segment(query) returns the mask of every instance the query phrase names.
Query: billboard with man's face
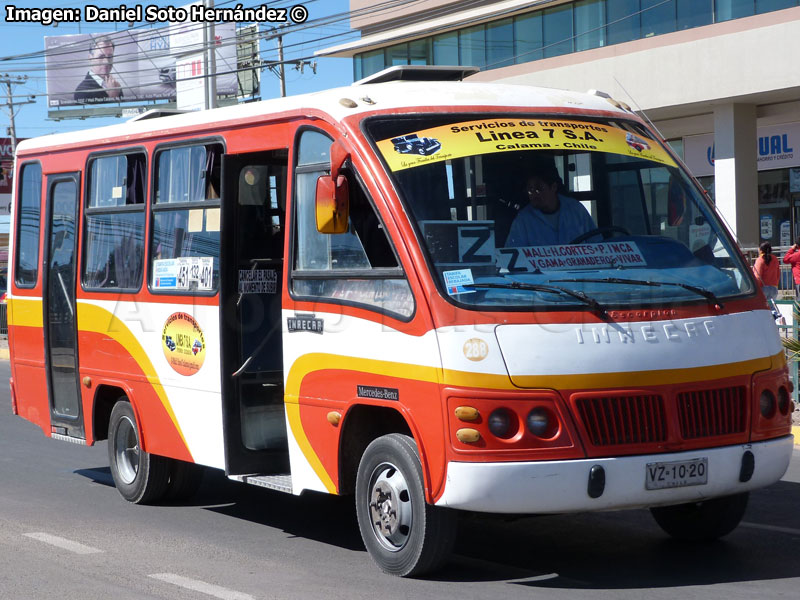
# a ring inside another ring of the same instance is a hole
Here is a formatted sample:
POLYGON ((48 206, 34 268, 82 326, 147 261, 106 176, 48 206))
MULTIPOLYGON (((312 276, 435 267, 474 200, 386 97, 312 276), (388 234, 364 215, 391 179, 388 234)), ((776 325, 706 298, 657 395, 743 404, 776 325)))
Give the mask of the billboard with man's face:
MULTIPOLYGON (((45 53, 47 76, 48 107, 54 107, 114 103, 123 101, 176 100, 175 66, 177 57, 187 52, 197 52, 191 47, 185 47, 173 32, 186 28, 185 23, 156 29, 115 31, 101 34, 83 34, 45 37, 45 53)), ((237 92, 235 23, 216 24, 216 69, 217 73, 216 86, 218 95, 233 95, 237 92)))

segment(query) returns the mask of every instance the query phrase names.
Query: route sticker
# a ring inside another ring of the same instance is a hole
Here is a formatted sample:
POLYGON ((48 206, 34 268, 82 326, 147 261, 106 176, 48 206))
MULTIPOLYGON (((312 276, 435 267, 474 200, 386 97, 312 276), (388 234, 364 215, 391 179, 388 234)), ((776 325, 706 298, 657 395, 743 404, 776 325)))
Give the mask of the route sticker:
POLYGON ((635 242, 630 241, 596 243, 505 248, 498 249, 495 256, 498 267, 503 273, 528 272, 626 267, 645 267, 647 263, 641 251, 635 242))
POLYGON ((164 325, 162 332, 162 347, 166 360, 175 371, 182 375, 189 376, 194 375, 203 365, 205 359, 206 349, 203 332, 196 320, 189 314, 182 312, 177 312, 169 316, 164 325))
POLYGON ((192 289, 208 291, 213 289, 213 257, 181 257, 173 259, 160 259, 154 261, 153 278, 153 288, 161 290, 173 290, 186 291, 192 289))
POLYGON ((657 142, 604 123, 600 123, 567 119, 494 118, 461 122, 409 133, 402 137, 417 140, 435 140, 436 152, 398 151, 398 137, 380 140, 377 145, 392 172, 436 162, 483 154, 523 150, 571 150, 605 152, 640 158, 672 166, 676 166, 668 152, 657 142))

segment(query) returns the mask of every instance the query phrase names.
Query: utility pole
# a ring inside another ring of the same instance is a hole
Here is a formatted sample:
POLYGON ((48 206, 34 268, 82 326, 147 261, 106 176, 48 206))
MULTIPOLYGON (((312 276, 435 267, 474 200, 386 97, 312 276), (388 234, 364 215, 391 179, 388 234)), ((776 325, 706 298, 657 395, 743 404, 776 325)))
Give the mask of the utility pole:
POLYGON ((24 101, 14 102, 12 91, 12 85, 16 85, 24 83, 27 79, 27 75, 11 77, 6 73, 0 79, 0 84, 5 84, 7 92, 7 97, 6 106, 8 107, 9 119, 9 125, 8 132, 11 139, 12 156, 15 152, 16 142, 15 117, 16 113, 14 107, 35 102, 35 96, 31 96, 24 101))
MULTIPOLYGON (((206 96, 205 109, 217 108, 216 73, 216 48, 215 25, 213 20, 205 24, 203 31, 204 36, 206 85, 206 96)), ((214 0, 204 0, 204 4, 207 8, 214 9, 214 0)))
POLYGON ((284 55, 283 50, 282 35, 277 36, 278 53, 278 57, 279 63, 278 67, 280 84, 281 98, 286 96, 285 74, 284 55))

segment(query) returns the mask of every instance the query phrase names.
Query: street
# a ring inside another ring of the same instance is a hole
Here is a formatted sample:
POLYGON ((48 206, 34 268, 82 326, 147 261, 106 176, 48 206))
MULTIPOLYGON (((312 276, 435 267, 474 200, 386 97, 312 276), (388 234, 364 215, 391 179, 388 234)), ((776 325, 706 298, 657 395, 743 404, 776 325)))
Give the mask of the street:
MULTIPOLYGON (((112 485, 104 443, 88 448, 48 439, 38 428, 11 413, 8 385, 2 384, 0 394, 0 596, 3 600, 78 599, 221 599, 228 600, 303 598, 348 599, 443 598, 611 598, 774 598, 797 597, 800 584, 800 452, 796 451, 789 472, 779 484, 752 494, 744 524, 721 542, 696 546, 677 543, 661 532, 647 511, 506 519, 499 517, 463 515, 456 553, 443 571, 422 580, 406 580, 384 575, 372 564, 360 540, 351 499, 312 494, 298 498, 226 480, 221 472, 209 472, 195 500, 181 505, 138 506, 125 502, 112 485)), ((9 381, 9 362, 0 360, 0 381, 9 381)))

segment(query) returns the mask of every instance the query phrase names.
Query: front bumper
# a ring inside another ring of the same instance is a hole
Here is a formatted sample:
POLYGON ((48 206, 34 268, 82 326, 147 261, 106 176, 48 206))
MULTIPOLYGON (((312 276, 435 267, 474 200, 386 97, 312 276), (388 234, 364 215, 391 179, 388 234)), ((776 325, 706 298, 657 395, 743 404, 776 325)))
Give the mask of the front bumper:
POLYGON ((560 513, 636 508, 692 502, 758 489, 778 481, 787 470, 792 453, 794 438, 789 436, 756 443, 673 453, 595 459, 535 462, 485 463, 449 462, 444 492, 436 503, 440 506, 481 512, 531 514, 560 513), (655 490, 645 490, 646 464, 656 462, 680 461, 704 457, 708 459, 708 482, 702 485, 655 490), (605 473, 605 485, 600 497, 591 498, 588 491, 590 469, 601 466, 605 473), (746 482, 740 482, 743 456, 749 451, 754 456, 753 476, 746 482))

